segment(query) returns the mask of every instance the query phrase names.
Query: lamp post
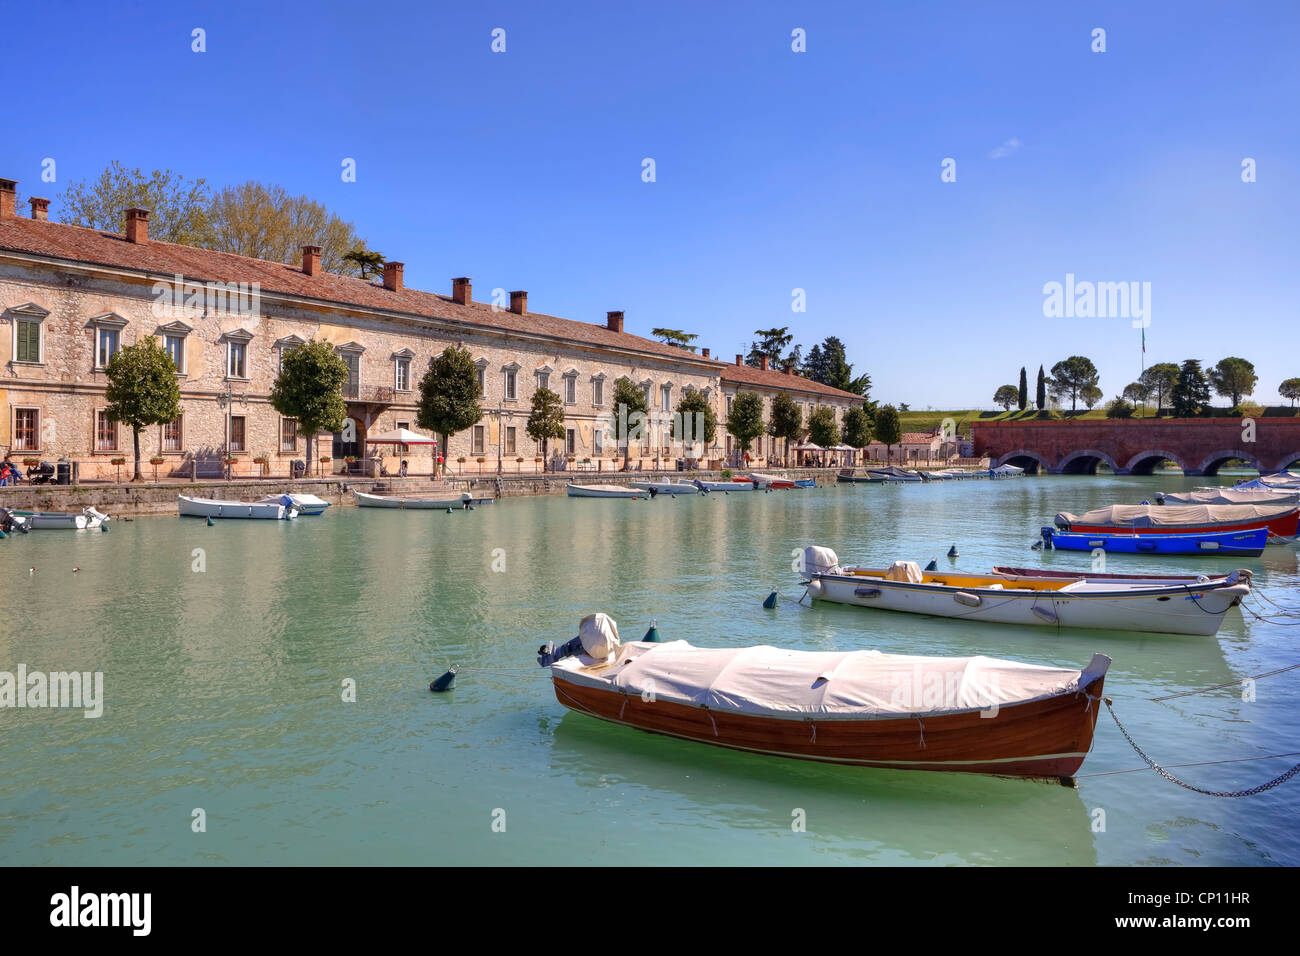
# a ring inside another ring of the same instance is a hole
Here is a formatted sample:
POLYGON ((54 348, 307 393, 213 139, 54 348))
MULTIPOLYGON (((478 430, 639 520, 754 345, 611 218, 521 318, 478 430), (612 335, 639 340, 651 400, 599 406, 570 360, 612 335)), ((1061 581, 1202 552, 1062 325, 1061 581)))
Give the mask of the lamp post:
POLYGON ((225 478, 228 483, 231 479, 231 448, 233 405, 237 398, 243 407, 247 407, 247 399, 246 394, 241 392, 237 396, 233 391, 233 383, 228 380, 225 393, 218 393, 217 400, 219 407, 224 409, 226 413, 224 450, 223 463, 225 467, 225 478))

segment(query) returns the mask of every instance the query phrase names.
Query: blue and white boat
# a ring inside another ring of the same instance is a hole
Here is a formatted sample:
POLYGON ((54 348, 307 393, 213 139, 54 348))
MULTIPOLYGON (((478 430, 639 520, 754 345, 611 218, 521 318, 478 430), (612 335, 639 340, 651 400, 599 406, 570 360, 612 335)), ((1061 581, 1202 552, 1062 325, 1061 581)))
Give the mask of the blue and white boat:
POLYGON ((1087 551, 1101 550, 1108 553, 1156 554, 1165 555, 1187 555, 1258 556, 1262 554, 1267 543, 1269 533, 1266 527, 1228 532, 1201 532, 1189 534, 1145 534, 1070 532, 1051 527, 1042 527, 1041 532, 1044 549, 1087 551))
POLYGON ((323 513, 330 506, 330 502, 314 495, 302 493, 288 493, 279 495, 270 495, 260 499, 260 503, 279 503, 289 508, 296 509, 300 516, 317 516, 323 513))

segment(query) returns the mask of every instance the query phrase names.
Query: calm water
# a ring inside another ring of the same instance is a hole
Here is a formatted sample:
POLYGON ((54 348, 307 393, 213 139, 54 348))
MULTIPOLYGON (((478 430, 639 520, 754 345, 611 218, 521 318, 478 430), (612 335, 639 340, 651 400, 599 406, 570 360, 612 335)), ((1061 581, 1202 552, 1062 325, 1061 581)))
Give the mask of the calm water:
MULTIPOLYGON (((1296 662, 1296 630, 1231 613, 1217 639, 988 626, 831 606, 801 607, 790 552, 808 543, 828 544, 849 560, 938 559, 956 542, 964 570, 1002 564, 1086 567, 1088 555, 1029 551, 1038 527, 1054 515, 1204 483, 1204 479, 1061 477, 914 486, 864 486, 639 502, 555 498, 510 500, 456 515, 333 509, 323 517, 276 523, 157 518, 115 523, 112 533, 39 533, 0 542, 0 670, 103 670, 107 705, 97 721, 76 711, 1 710, 0 857, 9 864, 690 863, 865 864, 1300 864, 1300 780, 1253 799, 1222 800, 1186 792, 1148 772, 1086 776, 1142 766, 1105 713, 1077 791, 1034 782, 834 767, 739 754, 608 725, 562 709, 533 657, 542 640, 570 638, 581 614, 605 609, 634 640, 656 619, 662 636, 705 645, 769 644, 810 649, 866 648, 939 655, 984 654, 1078 668, 1097 650, 1115 658, 1106 689, 1136 740, 1163 763, 1210 761, 1300 750, 1299 670, 1259 681, 1254 703, 1234 688, 1155 704, 1146 698, 1238 679, 1296 662), (427 683, 454 662, 462 668, 453 693, 429 694, 427 683), (760 608, 773 586, 788 598, 777 612, 760 608), (192 809, 206 811, 207 832, 191 832, 192 809), (341 702, 343 679, 356 680, 357 702, 341 702), (791 832, 794 809, 806 811, 807 832, 791 832), (206 571, 193 572, 193 548, 203 548, 206 571), (505 833, 492 831, 496 810, 504 811, 505 833)), ((1197 567, 1250 566, 1268 597, 1300 606, 1295 544, 1250 561, 1207 560, 1197 567)), ((1250 787, 1288 768, 1296 758, 1182 769, 1184 777, 1216 790, 1250 787)), ((1112 571, 1188 566, 1112 557, 1112 571)))

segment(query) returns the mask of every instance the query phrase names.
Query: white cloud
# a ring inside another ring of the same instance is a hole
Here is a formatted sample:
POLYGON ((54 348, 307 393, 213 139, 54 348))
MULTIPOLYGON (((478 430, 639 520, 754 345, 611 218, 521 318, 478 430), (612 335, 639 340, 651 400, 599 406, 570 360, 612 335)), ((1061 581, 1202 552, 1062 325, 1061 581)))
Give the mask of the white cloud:
POLYGON ((1000 159, 1009 156, 1021 147, 1021 141, 1017 138, 1011 138, 995 149, 989 154, 989 158, 994 159, 1000 159))

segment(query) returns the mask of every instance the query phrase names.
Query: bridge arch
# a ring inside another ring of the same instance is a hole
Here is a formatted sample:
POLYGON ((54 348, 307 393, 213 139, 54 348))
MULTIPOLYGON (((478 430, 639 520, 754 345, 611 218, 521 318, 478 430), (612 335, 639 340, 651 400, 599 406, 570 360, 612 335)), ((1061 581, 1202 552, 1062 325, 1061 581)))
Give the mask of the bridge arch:
POLYGON ((1276 461, 1276 468, 1277 472, 1284 472, 1290 470, 1290 466, 1300 463, 1300 449, 1289 454, 1285 454, 1279 457, 1276 461))
POLYGON ((1172 461, 1182 470, 1186 472, 1186 465, 1179 456, 1166 450, 1156 449, 1148 449, 1132 457, 1125 466, 1125 471, 1135 475, 1150 476, 1165 458, 1172 461))
POLYGON ((1240 459, 1249 462, 1258 470, 1263 471, 1261 463, 1257 456, 1253 454, 1240 449, 1224 449, 1207 456, 1202 460, 1195 474, 1206 476, 1212 476, 1217 475, 1220 468, 1230 459, 1240 459))
POLYGON ((992 467, 998 467, 1004 464, 1009 464, 1023 468, 1027 474, 1037 474, 1049 472, 1050 466, 1048 460, 1036 452, 1023 449, 1019 449, 999 457, 992 462, 992 467))
POLYGON ((1096 474, 1098 466, 1103 462, 1107 464, 1115 474, 1125 473, 1108 453, 1095 449, 1084 449, 1073 452, 1064 458, 1057 467, 1057 472, 1061 474, 1096 474))

